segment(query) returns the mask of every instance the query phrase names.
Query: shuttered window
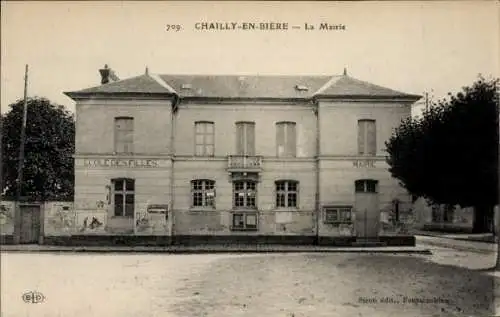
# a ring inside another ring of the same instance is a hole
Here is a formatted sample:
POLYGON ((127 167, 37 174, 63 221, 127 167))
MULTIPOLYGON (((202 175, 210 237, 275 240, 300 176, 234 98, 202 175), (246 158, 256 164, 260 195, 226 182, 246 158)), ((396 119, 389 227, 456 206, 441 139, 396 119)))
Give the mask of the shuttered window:
POLYGON ((115 117, 114 138, 114 151, 117 153, 133 153, 133 142, 134 126, 134 122, 133 118, 129 117, 115 117))
POLYGON ((364 119, 362 120, 358 120, 358 154, 363 155, 376 155, 376 120, 370 120, 364 119))
POLYGON ((278 122, 276 125, 276 133, 277 155, 279 157, 296 157, 296 122, 278 122))
POLYGON ((195 122, 195 156, 214 156, 214 122, 195 122))
POLYGON ((251 156, 255 155, 255 122, 236 122, 236 136, 237 142, 236 147, 236 155, 247 155, 251 156))

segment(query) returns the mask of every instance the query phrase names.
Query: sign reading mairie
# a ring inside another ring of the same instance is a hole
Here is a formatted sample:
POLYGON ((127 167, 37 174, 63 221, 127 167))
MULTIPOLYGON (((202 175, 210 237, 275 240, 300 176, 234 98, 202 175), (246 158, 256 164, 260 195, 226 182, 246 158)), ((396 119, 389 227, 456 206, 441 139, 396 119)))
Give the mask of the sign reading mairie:
POLYGON ((372 168, 376 167, 375 165, 375 161, 373 160, 354 160, 353 162, 353 166, 359 168, 372 168))
POLYGON ((150 159, 123 159, 108 158, 104 159, 83 159, 84 166, 89 168, 96 167, 106 167, 127 168, 156 168, 160 167, 158 160, 150 159))

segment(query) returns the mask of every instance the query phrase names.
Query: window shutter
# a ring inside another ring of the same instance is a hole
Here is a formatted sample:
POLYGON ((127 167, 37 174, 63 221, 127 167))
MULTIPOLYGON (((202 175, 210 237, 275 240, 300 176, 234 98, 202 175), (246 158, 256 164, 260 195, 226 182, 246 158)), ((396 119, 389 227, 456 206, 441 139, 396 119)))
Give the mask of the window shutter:
POLYGON ((277 152, 277 156, 279 156, 279 157, 284 155, 285 148, 284 143, 285 145, 285 133, 284 124, 279 123, 277 124, 276 125, 276 136, 277 152))
POLYGON ((115 151, 121 153, 133 152, 133 140, 134 124, 133 118, 125 118, 115 118, 114 138, 115 146, 115 151))
POLYGON ((286 138, 287 146, 287 155, 290 156, 295 157, 296 155, 296 125, 293 123, 288 123, 287 126, 286 138))
POLYGON ((236 154, 239 155, 243 155, 244 153, 244 137, 245 127, 243 123, 237 123, 236 128, 236 154))
POLYGON ((195 130, 196 134, 200 134, 204 132, 204 128, 203 123, 199 122, 196 122, 195 125, 195 130))
POLYGON ((358 123, 358 154, 365 154, 365 121, 361 120, 359 120, 358 123))
POLYGON ((255 155, 255 125, 250 123, 248 124, 246 124, 246 140, 247 144, 246 145, 246 149, 245 154, 248 155, 255 155))
POLYGON ((376 153, 376 125, 375 121, 367 121, 367 154, 371 155, 375 155, 376 153))

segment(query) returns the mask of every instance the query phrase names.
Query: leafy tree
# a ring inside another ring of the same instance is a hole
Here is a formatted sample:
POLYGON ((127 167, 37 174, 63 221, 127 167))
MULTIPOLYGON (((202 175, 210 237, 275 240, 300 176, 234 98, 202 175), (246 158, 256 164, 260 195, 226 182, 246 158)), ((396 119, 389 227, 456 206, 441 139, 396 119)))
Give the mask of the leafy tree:
POLYGON ((386 143, 389 155, 387 161, 390 166, 389 170, 411 194, 424 197, 432 203, 458 205, 462 207, 475 207, 473 230, 477 232, 487 232, 492 228, 493 208, 498 202, 498 155, 499 135, 497 79, 486 80, 480 76, 470 87, 464 87, 462 91, 455 95, 449 94, 449 98, 437 102, 419 118, 409 118, 403 121, 386 143))
MULTIPOLYGON (((74 165, 72 156, 74 152, 74 139, 75 127, 73 115, 60 105, 56 105, 44 98, 35 97, 27 99, 27 117, 25 147, 25 160, 23 172, 23 180, 21 188, 21 195, 27 199, 44 201, 51 200, 67 200, 73 198, 74 178, 74 165)), ((20 100, 10 105, 10 110, 2 118, 2 189, 6 197, 15 197, 17 189, 17 179, 21 131, 24 100, 20 100)))

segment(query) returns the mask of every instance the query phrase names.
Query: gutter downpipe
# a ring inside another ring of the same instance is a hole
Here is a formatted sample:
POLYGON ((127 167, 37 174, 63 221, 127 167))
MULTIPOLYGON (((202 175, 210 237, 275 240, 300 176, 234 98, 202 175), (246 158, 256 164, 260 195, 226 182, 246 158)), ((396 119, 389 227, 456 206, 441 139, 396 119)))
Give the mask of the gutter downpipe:
POLYGON ((314 99, 314 108, 313 110, 316 116, 316 140, 315 149, 316 153, 315 166, 316 188, 315 198, 316 220, 316 231, 315 244, 318 245, 320 244, 320 218, 321 220, 320 211, 320 169, 319 165, 320 147, 320 131, 319 108, 319 103, 317 99, 314 99))
POLYGON ((178 107, 180 99, 178 95, 174 93, 174 97, 172 103, 171 115, 170 122, 171 120, 170 143, 170 157, 171 161, 170 172, 170 230, 170 245, 174 244, 175 230, 175 214, 174 210, 175 202, 175 188, 174 184, 175 180, 174 174, 175 150, 175 124, 176 122, 175 117, 178 107))

